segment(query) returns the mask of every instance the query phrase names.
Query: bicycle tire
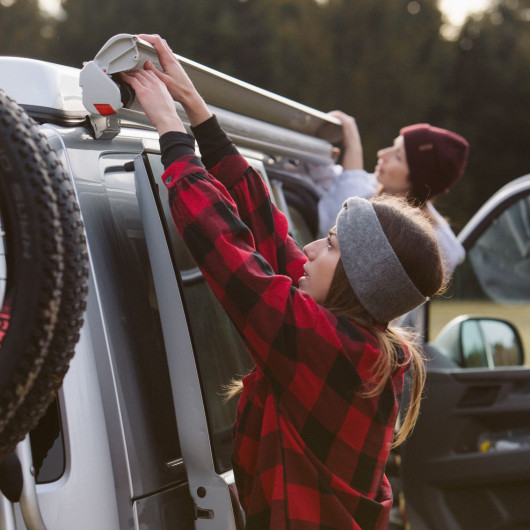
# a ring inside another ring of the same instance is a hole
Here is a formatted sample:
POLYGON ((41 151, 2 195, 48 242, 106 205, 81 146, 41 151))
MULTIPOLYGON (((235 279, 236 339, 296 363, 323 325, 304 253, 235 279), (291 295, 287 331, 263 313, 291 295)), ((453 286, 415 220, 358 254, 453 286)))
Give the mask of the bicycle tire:
POLYGON ((73 186, 62 164, 37 125, 19 105, 0 91, 0 140, 3 146, 6 164, 12 171, 0 167, 0 210, 6 226, 6 255, 7 267, 6 292, 1 306, 9 308, 10 321, 1 343, 0 359, 0 457, 14 449, 15 445, 35 426, 60 387, 78 340, 86 303, 88 268, 88 258, 82 222, 73 186), (13 208, 13 187, 22 189, 24 218, 19 217, 20 208, 13 208), (40 258, 29 264, 21 263, 23 250, 28 248, 40 258), (19 237, 24 227, 31 237, 22 247, 19 237), (22 326, 24 315, 33 315, 31 321, 22 326), (16 389, 25 389, 16 395, 16 389))
POLYGON ((60 387, 69 367, 70 361, 74 354, 83 322, 83 317, 86 307, 86 298, 88 291, 88 256, 83 225, 75 192, 69 177, 45 137, 40 132, 36 140, 40 152, 46 163, 52 184, 52 188, 56 195, 63 238, 63 246, 65 258, 63 266, 63 284, 58 315, 48 353, 40 372, 17 412, 17 418, 6 429, 6 438, 16 438, 20 432, 25 433, 35 427, 40 417, 44 414, 60 387))

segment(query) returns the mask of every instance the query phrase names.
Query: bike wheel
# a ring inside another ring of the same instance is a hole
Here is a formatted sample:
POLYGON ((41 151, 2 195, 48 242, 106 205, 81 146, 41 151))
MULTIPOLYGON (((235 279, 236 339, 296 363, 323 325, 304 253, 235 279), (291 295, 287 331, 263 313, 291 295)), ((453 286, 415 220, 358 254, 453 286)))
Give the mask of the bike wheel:
POLYGON ((69 178, 55 153, 36 125, 22 108, 0 91, 0 138, 2 163, 0 169, 0 213, 4 230, 5 285, 2 305, 3 333, 0 337, 0 456, 12 450, 18 441, 36 425, 61 384, 78 340, 87 292, 88 260, 82 222, 75 193, 69 178))

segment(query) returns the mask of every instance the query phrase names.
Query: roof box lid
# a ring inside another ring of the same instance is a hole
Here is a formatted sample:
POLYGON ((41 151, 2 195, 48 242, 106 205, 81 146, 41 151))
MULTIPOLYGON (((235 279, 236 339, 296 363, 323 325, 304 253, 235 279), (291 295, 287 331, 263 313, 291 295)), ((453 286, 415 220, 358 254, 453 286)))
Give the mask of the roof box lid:
POLYGON ((33 59, 14 57, 0 57, 0 87, 12 98, 25 107, 38 107, 50 109, 64 113, 75 114, 81 117, 87 114, 82 102, 82 94, 79 85, 79 69, 33 59))

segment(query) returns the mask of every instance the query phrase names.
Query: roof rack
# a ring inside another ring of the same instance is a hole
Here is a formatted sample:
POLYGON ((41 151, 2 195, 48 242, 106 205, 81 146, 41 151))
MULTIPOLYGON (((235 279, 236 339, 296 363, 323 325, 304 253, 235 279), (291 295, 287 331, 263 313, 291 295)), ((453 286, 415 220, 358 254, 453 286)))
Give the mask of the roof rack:
MULTIPOLYGON (((234 78, 183 57, 178 56, 184 68, 205 100, 220 117, 220 121, 233 135, 256 136, 257 146, 286 144, 292 136, 291 143, 306 154, 316 148, 316 156, 331 157, 331 144, 338 143, 342 137, 342 128, 339 120, 324 113, 234 78), (290 135, 280 129, 287 129, 300 135, 290 135), (264 127, 255 121, 268 123, 271 127, 264 127), (307 136, 312 137, 318 143, 308 142, 307 136), (245 123, 246 132, 238 123, 245 123), (312 144, 303 148, 304 142, 312 144)), ((83 104, 83 94, 80 84, 80 69, 37 60, 14 57, 0 57, 0 87, 24 107, 36 120, 67 126, 83 124, 89 114, 97 138, 110 138, 119 132, 121 125, 130 127, 139 126, 144 128, 150 126, 139 106, 133 102, 129 109, 121 109, 113 117, 90 115, 83 104)), ((137 54, 156 53, 151 45, 132 35, 120 34, 110 39, 96 56, 95 63, 99 55, 111 45, 126 46, 124 56, 132 50, 137 54)), ((284 150, 290 149, 289 145, 284 145, 284 150)))
MULTIPOLYGON (((340 141, 342 130, 340 120, 322 112, 262 89, 180 56, 176 55, 198 90, 208 104, 305 134, 326 139, 331 142, 340 141)), ((80 75, 84 106, 92 113, 99 116, 111 116, 124 107, 134 108, 134 93, 119 77, 120 72, 142 68, 147 60, 151 61, 154 67, 162 71, 157 52, 153 45, 137 36, 129 34, 119 34, 110 38, 100 49, 92 61, 85 62, 80 75)))
POLYGON ((207 102, 213 105, 305 134, 325 139, 332 143, 338 143, 342 138, 342 127, 339 120, 322 112, 219 72, 182 57, 178 57, 199 92, 207 102))

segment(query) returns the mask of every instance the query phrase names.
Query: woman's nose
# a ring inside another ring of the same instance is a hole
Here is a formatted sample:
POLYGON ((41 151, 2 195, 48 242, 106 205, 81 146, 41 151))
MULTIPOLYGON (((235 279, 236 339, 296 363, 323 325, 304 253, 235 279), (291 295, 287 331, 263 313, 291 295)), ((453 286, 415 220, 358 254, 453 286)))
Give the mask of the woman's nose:
POLYGON ((303 252, 305 253, 309 260, 313 259, 315 255, 315 248, 317 241, 313 241, 303 247, 303 252))
POLYGON ((383 158, 387 153, 389 149, 390 148, 384 148, 377 151, 377 157, 379 158, 383 158))

